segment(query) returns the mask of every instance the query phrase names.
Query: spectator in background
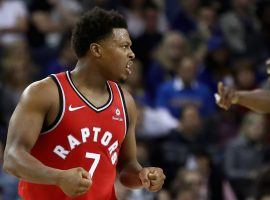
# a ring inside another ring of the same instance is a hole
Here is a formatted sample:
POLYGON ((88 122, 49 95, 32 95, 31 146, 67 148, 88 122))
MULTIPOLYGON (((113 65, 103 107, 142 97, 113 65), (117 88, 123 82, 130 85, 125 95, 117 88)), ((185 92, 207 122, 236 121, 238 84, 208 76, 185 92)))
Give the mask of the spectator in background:
MULTIPOLYGON (((234 88, 238 90, 252 90, 257 88, 258 87, 257 82, 257 76, 256 70, 254 67, 254 62, 251 60, 247 58, 238 58, 233 61, 233 67, 232 67, 234 79, 234 88)), ((244 107, 237 107, 235 108, 234 108, 236 112, 235 115, 236 115, 238 119, 243 119, 243 118, 249 111, 249 109, 244 107)), ((241 123, 241 121, 238 122, 241 123)))
POLYGON ((197 70, 197 65, 192 57, 184 57, 178 65, 177 72, 177 76, 173 80, 163 83, 160 87, 159 92, 157 96, 156 103, 157 107, 162 107, 168 109, 172 115, 177 119, 180 114, 184 106, 192 104, 198 107, 202 116, 207 117, 211 117, 215 112, 215 104, 213 96, 209 88, 204 84, 198 81, 197 78, 198 73, 197 70))
POLYGON ((132 76, 130 76, 125 85, 128 90, 133 96, 136 102, 142 105, 150 105, 151 103, 149 97, 150 96, 146 93, 145 88, 143 76, 143 64, 137 59, 135 59, 133 63, 132 72, 132 76))
MULTIPOLYGON (((234 84, 234 88, 238 90, 252 90, 257 88, 258 87, 257 82, 257 75, 255 67, 254 69, 254 64, 251 59, 245 58, 238 58, 233 61, 233 66, 234 84)), ((243 119, 243 118, 249 111, 249 109, 244 107, 236 107, 234 108, 236 112, 235 115, 236 115, 238 119, 243 119)))
POLYGON ((162 189, 162 190, 158 192, 156 199, 157 200, 171 200, 172 198, 170 192, 167 190, 162 189))
POLYGON ((25 39, 25 34, 27 30, 28 24, 28 12, 24 1, 14 0, 13 1, 7 0, 0 0, 0 46, 2 45, 6 46, 11 44, 14 43, 19 42, 25 39))
POLYGON ((79 3, 74 0, 63 1, 57 0, 35 0, 30 2, 29 6, 29 10, 31 15, 30 22, 30 26, 28 32, 28 40, 33 58, 36 63, 40 66, 45 67, 48 61, 53 57, 55 57, 55 53, 60 42, 62 33, 66 32, 72 28, 77 20, 82 10, 79 3))
POLYGON ((239 200, 243 200, 249 197, 254 197, 255 187, 255 181, 259 173, 267 163, 266 158, 268 154, 266 146, 263 139, 265 131, 265 120, 264 116, 253 113, 250 113, 245 116, 241 128, 239 132, 239 136, 228 145, 225 156, 225 171, 228 178, 236 195, 239 200))
POLYGON ((172 24, 173 21, 177 15, 180 11, 180 1, 178 0, 172 0, 168 1, 164 1, 165 13, 170 24, 172 24))
POLYGON ((270 169, 268 165, 259 175, 258 180, 256 186, 256 200, 269 200, 270 198, 270 169))
POLYGON ((8 60, 17 60, 15 59, 22 60, 31 60, 30 52, 29 51, 29 47, 26 41, 24 40, 18 42, 10 44, 10 45, 4 48, 2 48, 3 52, 3 56, 0 63, 1 63, 1 69, 2 71, 5 67, 5 65, 4 63, 8 60))
MULTIPOLYGON (((212 162, 209 154, 204 150, 200 149, 194 153, 192 158, 194 163, 190 164, 191 161, 187 161, 186 167, 178 169, 178 173, 172 184, 171 190, 174 195, 177 195, 177 199, 185 200, 189 199, 194 200, 220 200, 224 199, 223 196, 225 194, 223 190, 223 184, 224 182, 220 174, 216 170, 212 162)), ((229 200, 233 200, 235 199, 229 198, 229 200)))
POLYGON ((143 11, 143 15, 145 23, 145 29, 143 33, 136 39, 133 42, 133 48, 137 58, 141 61, 144 67, 143 69, 144 75, 147 70, 147 68, 151 59, 153 55, 154 50, 162 38, 162 33, 158 30, 159 22, 160 10, 157 5, 150 1, 144 5, 143 11))
MULTIPOLYGON (((3 120, 4 125, 7 126, 11 116, 18 102, 22 92, 29 84, 34 78, 34 69, 28 54, 27 51, 27 46, 25 46, 25 43, 18 43, 11 46, 6 50, 6 54, 2 62, 3 71, 2 84, 0 87, 1 100, 0 103, 0 110, 3 120)), ((3 131, 5 132, 4 136, 6 137, 7 131, 3 131)))
MULTIPOLYGON (((1 110, 0 113, 0 143, 1 143, 5 144, 6 142, 6 128, 7 124, 6 126, 4 118, 4 114, 1 110)), ((4 97, 3 96, 2 91, 2 86, 0 83, 0 96, 4 97)), ((2 107, 2 102, 1 105, 2 107)))
POLYGON ((261 27, 261 35, 264 46, 264 47, 265 52, 263 52, 264 59, 270 57, 270 1, 268 0, 262 0, 258 2, 257 9, 257 14, 261 27))
POLYGON ((239 90, 249 90, 254 89, 257 87, 256 72, 253 66, 254 66, 253 62, 251 60, 243 58, 241 59, 236 59, 234 62, 234 71, 235 87, 239 90))
POLYGON ((217 20, 217 13, 216 9, 212 6, 204 6, 199 9, 198 17, 198 21, 197 30, 199 35, 204 42, 209 41, 207 40, 214 36, 219 36, 221 33, 219 29, 218 23, 217 20))
POLYGON ((186 55, 187 51, 187 42, 185 38, 181 33, 177 32, 167 32, 163 38, 155 54, 152 62, 150 63, 146 78, 147 84, 147 89, 149 93, 152 102, 152 106, 156 104, 154 103, 158 90, 159 86, 165 81, 170 80, 175 76, 176 69, 178 65, 182 58, 186 55))
POLYGON ((203 193, 202 189, 203 185, 202 178, 201 174, 196 170, 180 169, 172 186, 172 190, 175 197, 176 195, 176 200, 206 200, 207 198, 203 193))
POLYGON ((223 81, 227 83, 228 85, 232 85, 233 83, 232 71, 230 65, 231 67, 230 60, 230 54, 228 49, 223 38, 214 36, 214 37, 209 38, 206 43, 207 48, 207 52, 203 60, 203 63, 200 70, 199 79, 210 87, 213 92, 217 90, 216 86, 218 82, 222 80, 223 81))
POLYGON ((200 4, 200 1, 198 0, 181 0, 180 3, 180 7, 181 7, 180 11, 173 21, 171 25, 171 26, 173 30, 177 30, 182 32, 189 38, 193 37, 195 34, 197 30, 197 15, 200 4))
POLYGON ((200 173, 202 177, 202 181, 204 186, 203 190, 208 200, 222 200, 224 195, 223 186, 224 183, 222 171, 220 168, 219 164, 214 163, 212 157, 211 159, 211 155, 207 152, 208 149, 208 152, 210 148, 209 146, 207 150, 201 149, 199 149, 194 153, 194 157, 196 165, 195 169, 200 173))
POLYGON ((27 33, 28 44, 29 44, 31 55, 33 59, 34 62, 39 66, 45 67, 47 63, 47 61, 51 59, 54 55, 54 53, 47 43, 47 33, 54 32, 62 30, 63 27, 58 24, 53 22, 51 18, 51 13, 53 9, 53 6, 47 1, 49 0, 35 0, 30 2, 28 5, 28 9, 30 14, 29 21, 29 27, 27 33))
POLYGON ((234 56, 248 56, 256 60, 256 59, 260 57, 260 53, 262 53, 262 45, 261 38, 259 35, 259 26, 258 22, 255 17, 254 8, 254 1, 250 0, 232 0, 232 10, 230 10, 226 13, 220 18, 220 25, 225 38, 228 45, 234 56), (253 53, 256 52, 256 54, 253 53))
POLYGON ((76 55, 74 51, 71 46, 70 39, 68 36, 67 38, 63 39, 59 48, 59 52, 57 57, 52 59, 47 66, 43 69, 44 73, 43 72, 44 76, 46 76, 52 74, 54 74, 69 70, 73 69, 75 67, 77 59, 76 55))
POLYGON ((128 30, 130 34, 131 38, 136 38, 140 36, 143 32, 145 27, 144 28, 143 10, 143 6, 146 1, 144 0, 132 0, 128 1, 124 1, 124 5, 121 9, 121 11, 125 17, 127 21, 128 26, 128 30))
POLYGON ((204 60, 208 50, 207 45, 208 41, 212 39, 213 38, 217 38, 222 39, 222 35, 218 22, 218 17, 217 10, 216 6, 207 4, 200 7, 198 12, 197 15, 197 29, 194 37, 192 37, 190 41, 192 50, 196 52, 193 53, 195 58, 201 63, 203 63, 203 59, 204 60))
POLYGON ((34 48, 47 46, 46 39, 46 32, 58 30, 63 27, 56 26, 55 24, 52 28, 52 23, 50 17, 50 12, 52 11, 53 7, 48 1, 49 0, 34 0, 36 1, 31 1, 28 5, 28 9, 30 13, 30 17, 28 33, 28 42, 31 48, 34 48), (46 23, 48 25, 45 27, 46 23))
POLYGON ((121 2, 119 2, 124 0, 90 0, 92 1, 86 0, 81 0, 78 2, 80 2, 82 6, 85 11, 88 10, 89 10, 95 7, 96 6, 100 7, 107 10, 114 9, 119 9, 119 7, 121 4, 121 2))
MULTIPOLYGON (((135 39, 142 35, 146 28, 148 22, 145 22, 147 16, 145 15, 144 8, 149 6, 150 4, 154 4, 152 0, 128 0, 124 1, 124 7, 122 8, 122 12, 126 18, 127 20, 128 25, 128 29, 133 40, 134 39, 135 39)), ((158 12, 157 21, 158 19, 157 27, 159 32, 163 32, 167 31, 168 27, 168 25, 166 17, 163 13, 164 12, 158 12)))
POLYGON ((184 167, 187 161, 193 154, 197 149, 207 148, 206 145, 205 133, 203 131, 203 122, 197 108, 193 106, 188 106, 184 108, 182 115, 179 120, 181 125, 176 129, 172 130, 167 136, 162 139, 160 146, 156 145, 155 150, 153 150, 154 154, 151 159, 157 162, 161 162, 159 163, 163 168, 167 178, 165 183, 167 187, 169 186, 176 175, 178 167, 184 167))
POLYGON ((196 199, 196 197, 193 191, 187 187, 188 188, 184 188, 180 189, 181 190, 177 193, 176 200, 192 200, 196 199))
POLYGON ((145 139, 152 139, 160 137, 168 133, 172 129, 178 126, 178 121, 171 116, 169 112, 165 109, 159 108, 159 109, 150 107, 151 103, 147 91, 145 91, 143 78, 142 73, 142 65, 139 60, 135 59, 132 69, 132 75, 127 81, 125 85, 127 89, 133 96, 137 105, 138 112, 137 127, 136 129, 137 133, 137 137, 145 139))
POLYGON ((7 86, 7 82, 14 80, 16 77, 20 76, 21 72, 15 73, 7 77, 5 76, 8 75, 8 71, 11 70, 12 63, 19 62, 23 62, 15 65, 24 65, 24 63, 29 61, 30 59, 27 44, 25 41, 22 40, 15 43, 13 43, 9 45, 4 48, 0 48, 0 52, 2 49, 3 56, 0 60, 0 94, 1 98, 0 105, 0 142, 1 140, 4 144, 5 143, 7 131, 7 127, 9 119, 19 97, 16 95, 11 95, 16 93, 18 91, 13 91, 13 88, 7 86), (13 80, 8 80, 11 79, 13 80), (16 99, 15 101, 13 100, 16 99))

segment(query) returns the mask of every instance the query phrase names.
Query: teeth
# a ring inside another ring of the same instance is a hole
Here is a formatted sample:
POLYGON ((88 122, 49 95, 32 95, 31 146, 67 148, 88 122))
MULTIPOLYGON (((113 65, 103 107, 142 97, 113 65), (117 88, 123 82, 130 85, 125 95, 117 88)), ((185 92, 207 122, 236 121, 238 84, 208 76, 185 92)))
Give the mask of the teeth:
POLYGON ((129 61, 127 65, 127 68, 129 68, 133 65, 133 61, 129 61))

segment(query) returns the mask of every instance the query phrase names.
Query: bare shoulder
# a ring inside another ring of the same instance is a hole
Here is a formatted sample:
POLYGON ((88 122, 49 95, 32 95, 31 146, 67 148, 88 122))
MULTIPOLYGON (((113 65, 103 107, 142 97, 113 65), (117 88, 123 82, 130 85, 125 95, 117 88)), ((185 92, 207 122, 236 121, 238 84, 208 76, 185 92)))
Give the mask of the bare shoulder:
POLYGON ((23 94, 24 95, 42 95, 47 94, 46 96, 49 97, 48 95, 48 93, 51 94, 55 92, 57 92, 57 87, 52 78, 47 77, 47 78, 31 83, 25 90, 23 94))
POLYGON ((41 106, 48 107, 56 101, 57 101, 58 95, 58 90, 56 85, 52 79, 48 77, 39 81, 34 82, 27 87, 24 91, 21 97, 19 104, 26 104, 30 103, 32 107, 33 106, 41 106))
POLYGON ((31 84, 27 87, 23 93, 17 106, 10 120, 9 126, 7 143, 7 147, 13 146, 17 146, 19 144, 28 150, 32 148, 40 133, 45 118, 57 100, 57 87, 51 78, 45 78, 45 79, 35 82, 31 84))

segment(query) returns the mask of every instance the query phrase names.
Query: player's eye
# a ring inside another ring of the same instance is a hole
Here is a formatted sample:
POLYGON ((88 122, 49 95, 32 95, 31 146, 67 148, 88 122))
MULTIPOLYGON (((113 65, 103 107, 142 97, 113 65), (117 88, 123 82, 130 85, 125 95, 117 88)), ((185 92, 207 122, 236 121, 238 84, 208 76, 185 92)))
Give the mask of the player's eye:
POLYGON ((122 44, 122 48, 127 49, 129 48, 129 45, 127 44, 123 45, 122 44))

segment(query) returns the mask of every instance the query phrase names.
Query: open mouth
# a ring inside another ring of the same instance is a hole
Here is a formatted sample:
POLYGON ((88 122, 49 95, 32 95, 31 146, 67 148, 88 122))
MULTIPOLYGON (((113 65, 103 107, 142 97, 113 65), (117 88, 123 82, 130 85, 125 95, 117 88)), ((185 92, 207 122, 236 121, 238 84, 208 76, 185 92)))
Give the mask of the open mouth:
POLYGON ((128 74, 131 74, 132 70, 131 72, 131 66, 132 66, 134 62, 131 60, 127 63, 126 67, 126 71, 127 69, 128 74))

